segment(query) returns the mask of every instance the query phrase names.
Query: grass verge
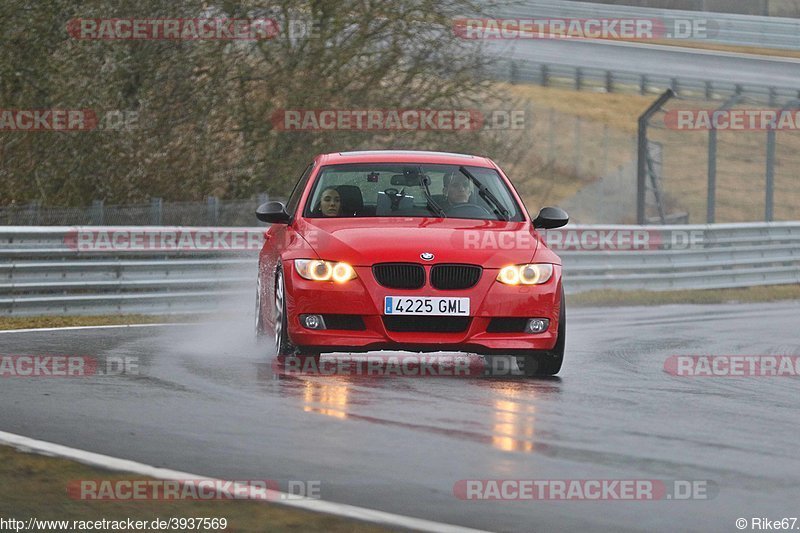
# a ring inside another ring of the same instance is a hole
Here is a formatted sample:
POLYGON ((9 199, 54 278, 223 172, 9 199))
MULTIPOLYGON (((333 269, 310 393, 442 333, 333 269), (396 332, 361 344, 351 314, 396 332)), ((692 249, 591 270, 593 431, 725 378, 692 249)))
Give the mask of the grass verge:
POLYGON ((658 292, 646 291, 623 291, 609 290, 593 291, 567 296, 568 305, 578 307, 621 306, 683 304, 753 303, 758 302, 769 302, 787 300, 800 300, 800 284, 781 285, 726 289, 692 290, 658 292))
POLYGON ((183 323, 196 321, 198 317, 189 315, 152 316, 144 315, 108 315, 106 316, 46 316, 24 317, 0 317, 0 330, 30 329, 39 328, 114 325, 126 324, 171 323, 179 322, 183 323))
POLYGON ((653 97, 627 94, 602 94, 589 91, 579 92, 569 88, 502 84, 502 88, 520 109, 528 109, 526 129, 509 132, 514 141, 509 143, 522 153, 519 158, 500 162, 509 173, 525 203, 533 210, 539 206, 560 204, 600 177, 615 173, 620 169, 630 165, 636 155, 635 142, 638 116, 652 103, 653 97))
MULTIPOLYGON (((638 118, 655 100, 656 96, 621 93, 605 93, 586 91, 577 91, 571 88, 547 87, 530 84, 509 85, 503 84, 503 88, 522 101, 531 103, 535 111, 541 108, 550 109, 563 114, 605 124, 616 130, 630 134, 636 134, 638 130, 638 118)), ((539 121, 548 118, 542 115, 539 121)))
POLYGON ((800 58, 800 51, 794 50, 747 46, 728 45, 715 43, 696 41, 655 40, 654 40, 638 41, 647 44, 654 44, 686 48, 708 50, 725 52, 757 55, 775 57, 800 58))
POLYGON ((273 504, 240 500, 207 502, 179 501, 88 501, 72 499, 67 494, 68 482, 78 480, 111 480, 148 479, 141 476, 134 476, 92 468, 68 460, 18 452, 13 448, 0 446, 0 517, 27 521, 31 517, 44 520, 90 521, 101 520, 139 520, 151 522, 156 519, 203 517, 212 518, 226 518, 228 523, 227 532, 260 531, 284 532, 307 531, 357 532, 362 533, 390 531, 381 527, 350 520, 288 508, 273 504))

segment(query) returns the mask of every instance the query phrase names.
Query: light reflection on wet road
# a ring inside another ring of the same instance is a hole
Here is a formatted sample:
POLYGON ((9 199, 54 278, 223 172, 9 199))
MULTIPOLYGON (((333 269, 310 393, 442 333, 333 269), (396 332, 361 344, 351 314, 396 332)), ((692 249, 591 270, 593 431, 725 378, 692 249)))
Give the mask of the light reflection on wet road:
POLYGON ((8 334, 0 335, 0 354, 55 353, 139 358, 140 375, 49 379, 0 378, 0 430, 184 471, 230 479, 320 480, 324 499, 461 525, 500 531, 553 531, 583 528, 593 531, 733 531, 735 518, 797 516, 800 487, 798 378, 680 378, 663 372, 664 359, 674 354, 799 354, 800 302, 775 304, 571 310, 566 364, 559 378, 543 380, 508 378, 449 378, 275 375, 273 360, 252 342, 248 322, 166 328, 95 330, 8 334), (635 502, 605 501, 462 501, 453 494, 454 483, 469 479, 622 479, 709 480, 720 488, 712 500, 635 502))

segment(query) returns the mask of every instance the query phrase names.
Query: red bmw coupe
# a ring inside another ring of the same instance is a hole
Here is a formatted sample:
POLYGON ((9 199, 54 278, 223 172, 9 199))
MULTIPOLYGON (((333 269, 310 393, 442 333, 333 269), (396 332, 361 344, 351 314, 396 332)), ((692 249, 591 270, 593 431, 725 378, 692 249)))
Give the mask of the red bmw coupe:
POLYGON ((561 370, 565 346, 565 311, 561 259, 546 246, 536 230, 566 226, 569 217, 562 209, 547 207, 533 221, 508 178, 493 161, 480 156, 418 151, 363 151, 320 155, 305 169, 286 204, 271 201, 258 207, 257 218, 270 224, 259 260, 256 317, 257 334, 273 337, 278 357, 295 354, 317 357, 324 352, 365 352, 391 350, 422 352, 459 351, 485 355, 512 355, 527 376, 554 375, 561 370))

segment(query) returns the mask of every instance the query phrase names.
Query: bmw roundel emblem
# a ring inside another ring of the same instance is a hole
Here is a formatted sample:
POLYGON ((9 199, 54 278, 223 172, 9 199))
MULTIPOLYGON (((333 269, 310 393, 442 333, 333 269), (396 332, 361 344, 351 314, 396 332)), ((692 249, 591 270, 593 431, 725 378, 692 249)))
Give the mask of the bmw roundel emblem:
POLYGON ((425 252, 420 255, 420 256, 422 259, 426 261, 430 261, 434 259, 434 254, 429 252, 425 252))

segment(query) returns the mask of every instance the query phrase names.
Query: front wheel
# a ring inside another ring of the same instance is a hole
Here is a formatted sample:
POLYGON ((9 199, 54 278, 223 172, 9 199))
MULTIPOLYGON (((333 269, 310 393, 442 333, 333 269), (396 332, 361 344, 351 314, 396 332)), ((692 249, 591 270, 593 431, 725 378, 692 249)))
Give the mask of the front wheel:
POLYGON ((275 297, 275 315, 274 338, 276 354, 279 358, 294 354, 296 350, 289 339, 288 334, 285 287, 282 271, 279 269, 276 274, 275 297))
POLYGON ((561 307, 559 317, 559 323, 556 343, 552 350, 517 357, 517 362, 526 377, 534 377, 553 376, 560 372, 563 362, 566 340, 566 305, 563 287, 562 286, 561 297, 561 307))

